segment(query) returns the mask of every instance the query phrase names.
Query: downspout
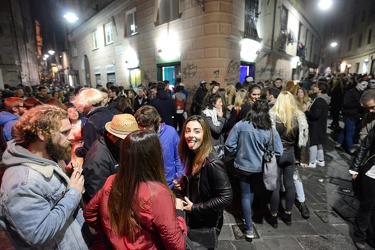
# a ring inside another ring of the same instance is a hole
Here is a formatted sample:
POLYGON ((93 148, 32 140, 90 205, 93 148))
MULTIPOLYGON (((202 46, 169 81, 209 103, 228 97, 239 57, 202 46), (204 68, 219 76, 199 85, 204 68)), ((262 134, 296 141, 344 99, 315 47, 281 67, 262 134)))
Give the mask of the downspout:
POLYGON ((272 32, 271 47, 271 51, 273 51, 274 45, 274 40, 275 28, 276 14, 277 4, 277 0, 274 0, 274 8, 273 21, 272 32))

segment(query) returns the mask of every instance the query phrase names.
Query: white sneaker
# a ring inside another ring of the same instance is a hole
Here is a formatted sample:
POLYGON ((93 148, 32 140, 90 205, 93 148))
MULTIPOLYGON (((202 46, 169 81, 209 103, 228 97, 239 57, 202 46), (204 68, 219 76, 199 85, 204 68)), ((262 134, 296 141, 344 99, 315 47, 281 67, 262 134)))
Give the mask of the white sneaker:
POLYGON ((254 233, 252 229, 248 230, 246 230, 246 232, 245 237, 249 239, 253 239, 255 237, 254 233))
POLYGON ((316 162, 312 163, 311 163, 307 166, 310 168, 316 168, 316 162))
POLYGON ((325 161, 324 160, 322 161, 316 160, 316 164, 319 166, 324 167, 325 165, 325 161))

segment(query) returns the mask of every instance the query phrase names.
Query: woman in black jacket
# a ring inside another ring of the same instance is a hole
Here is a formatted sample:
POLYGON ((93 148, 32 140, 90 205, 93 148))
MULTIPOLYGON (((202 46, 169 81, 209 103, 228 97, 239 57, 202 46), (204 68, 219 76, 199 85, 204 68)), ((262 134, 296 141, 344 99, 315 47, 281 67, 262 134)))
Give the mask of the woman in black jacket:
POLYGON ((213 148, 211 141, 211 135, 209 126, 206 120, 201 116, 194 115, 188 118, 184 124, 183 129, 183 134, 179 143, 179 153, 182 164, 186 167, 186 182, 174 180, 174 184, 180 195, 183 195, 187 204, 184 208, 187 213, 187 223, 189 228, 217 227, 219 233, 223 223, 223 212, 224 208, 230 205, 233 197, 231 185, 227 175, 224 163, 218 159, 217 155, 213 148))

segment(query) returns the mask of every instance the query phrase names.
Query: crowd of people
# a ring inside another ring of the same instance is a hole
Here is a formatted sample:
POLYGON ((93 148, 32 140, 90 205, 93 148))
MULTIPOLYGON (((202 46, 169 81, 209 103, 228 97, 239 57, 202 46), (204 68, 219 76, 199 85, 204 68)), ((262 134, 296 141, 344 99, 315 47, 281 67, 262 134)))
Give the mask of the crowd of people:
MULTIPOLYGON (((223 210, 231 204, 233 199, 232 185, 239 185, 243 215, 246 228, 244 234, 247 239, 254 239, 253 214, 254 199, 260 199, 266 222, 277 230, 279 219, 291 227, 293 205, 297 204, 303 218, 311 216, 305 200, 303 185, 298 173, 298 167, 313 168, 326 166, 324 148, 327 126, 340 132, 335 146, 355 155, 349 170, 358 187, 360 206, 355 222, 353 239, 357 249, 365 249, 366 231, 371 227, 370 218, 375 206, 375 196, 368 190, 375 190, 374 144, 375 104, 375 79, 370 75, 347 75, 343 74, 323 76, 309 74, 302 82, 279 79, 256 83, 248 76, 244 82, 222 88, 218 82, 200 82, 188 110, 188 93, 180 81, 172 92, 168 80, 138 87, 137 91, 125 89, 110 82, 105 87, 71 89, 58 83, 31 88, 20 85, 13 87, 6 85, 0 96, 0 118, 2 163, 6 168, 2 178, 0 194, 0 223, 16 248, 81 249, 185 249, 187 241, 197 232, 203 233, 201 229, 214 228, 217 237, 223 224, 223 210), (263 153, 271 149, 276 155, 278 167, 275 190, 265 190, 262 169, 263 153), (281 203, 280 192, 285 192, 285 207, 281 203), (344 127, 340 127, 341 114, 344 127), (333 123, 328 124, 329 115, 333 123)), ((193 240, 204 247, 208 239, 200 241, 199 237, 193 240)))

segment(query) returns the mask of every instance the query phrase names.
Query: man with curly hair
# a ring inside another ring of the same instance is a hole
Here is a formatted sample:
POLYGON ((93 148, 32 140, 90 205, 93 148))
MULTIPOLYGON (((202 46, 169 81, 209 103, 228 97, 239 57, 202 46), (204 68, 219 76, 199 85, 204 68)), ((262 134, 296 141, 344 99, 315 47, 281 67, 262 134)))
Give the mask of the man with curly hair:
POLYGON ((70 157, 71 141, 68 137, 71 127, 66 111, 50 105, 41 105, 30 110, 20 118, 13 128, 14 140, 10 141, 2 159, 6 169, 0 191, 0 225, 6 232, 15 247, 19 249, 89 249, 88 242, 91 237, 89 229, 84 222, 82 211, 78 206, 84 191, 84 180, 80 169, 76 169, 70 179, 64 172, 60 163, 70 157))

